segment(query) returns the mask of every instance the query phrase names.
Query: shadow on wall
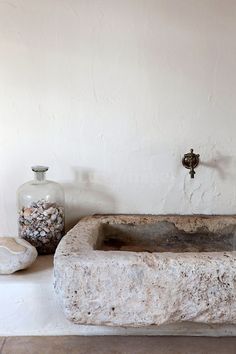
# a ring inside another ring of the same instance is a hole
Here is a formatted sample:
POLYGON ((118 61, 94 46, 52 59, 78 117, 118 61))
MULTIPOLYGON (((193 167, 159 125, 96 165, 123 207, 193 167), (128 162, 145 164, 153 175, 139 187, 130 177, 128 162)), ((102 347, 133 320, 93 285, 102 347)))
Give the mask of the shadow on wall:
POLYGON ((217 151, 216 155, 212 160, 208 161, 200 161, 201 165, 202 165, 209 168, 214 169, 216 170, 220 178, 223 180, 230 176, 230 172, 232 169, 232 164, 235 164, 236 162, 234 157, 232 156, 226 156, 217 151))
POLYGON ((74 180, 72 182, 68 182, 62 183, 65 193, 65 200, 66 204, 65 208, 66 218, 65 222, 66 224, 66 233, 78 222, 81 217, 98 213, 115 213, 116 208, 116 204, 114 199, 107 189, 107 186, 97 182, 98 179, 94 171, 88 169, 84 169, 77 167, 73 167, 74 176, 74 180))

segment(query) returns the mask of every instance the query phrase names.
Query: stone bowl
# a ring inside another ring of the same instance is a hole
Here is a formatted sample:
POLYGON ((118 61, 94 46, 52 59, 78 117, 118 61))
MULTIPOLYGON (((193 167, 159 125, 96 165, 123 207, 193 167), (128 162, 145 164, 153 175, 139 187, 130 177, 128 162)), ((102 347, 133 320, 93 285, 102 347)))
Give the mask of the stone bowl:
POLYGON ((137 215, 97 215, 84 218, 62 239, 56 251, 54 259, 54 286, 60 302, 67 318, 77 324, 103 325, 125 327, 143 327, 185 323, 199 323, 211 325, 218 324, 236 324, 236 216, 191 216, 169 215, 159 216, 137 215))

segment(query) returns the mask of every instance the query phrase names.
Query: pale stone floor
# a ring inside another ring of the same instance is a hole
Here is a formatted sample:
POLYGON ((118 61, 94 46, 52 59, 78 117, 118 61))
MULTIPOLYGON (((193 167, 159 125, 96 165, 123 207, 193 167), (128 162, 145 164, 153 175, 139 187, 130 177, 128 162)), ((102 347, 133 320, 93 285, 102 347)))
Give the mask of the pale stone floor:
POLYGON ((0 337, 0 354, 236 354, 236 337, 213 338, 205 337, 145 337, 141 336, 137 337, 107 336, 94 337, 70 336, 60 336, 58 337, 0 337))

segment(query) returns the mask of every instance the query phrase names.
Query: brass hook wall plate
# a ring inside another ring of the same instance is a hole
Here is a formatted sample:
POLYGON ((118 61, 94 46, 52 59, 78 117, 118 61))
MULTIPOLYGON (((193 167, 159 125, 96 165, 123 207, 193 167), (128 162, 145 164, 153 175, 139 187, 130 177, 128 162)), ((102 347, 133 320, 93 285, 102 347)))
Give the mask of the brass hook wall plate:
POLYGON ((194 169, 198 166, 200 159, 199 160, 200 155, 199 154, 195 154, 191 148, 190 153, 185 154, 182 160, 182 163, 185 168, 190 169, 189 175, 190 173, 191 178, 194 178, 195 173, 194 169))

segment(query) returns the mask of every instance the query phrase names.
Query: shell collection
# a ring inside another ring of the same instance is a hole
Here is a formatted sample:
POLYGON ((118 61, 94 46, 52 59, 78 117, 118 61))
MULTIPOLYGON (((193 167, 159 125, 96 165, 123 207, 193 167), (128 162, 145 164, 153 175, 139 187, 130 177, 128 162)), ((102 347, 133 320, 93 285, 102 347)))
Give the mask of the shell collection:
POLYGON ((55 252, 57 246, 64 234, 64 208, 56 203, 49 203, 43 199, 36 202, 32 202, 29 206, 20 208, 22 209, 19 212, 19 236, 29 242, 34 246, 35 246, 39 254, 50 254, 55 252))

